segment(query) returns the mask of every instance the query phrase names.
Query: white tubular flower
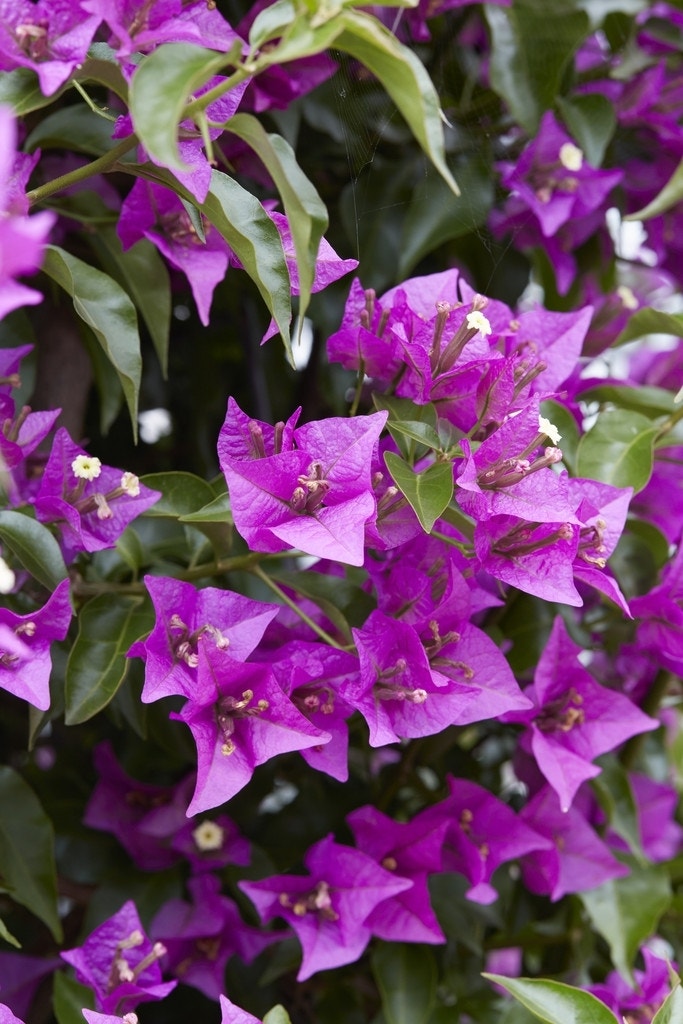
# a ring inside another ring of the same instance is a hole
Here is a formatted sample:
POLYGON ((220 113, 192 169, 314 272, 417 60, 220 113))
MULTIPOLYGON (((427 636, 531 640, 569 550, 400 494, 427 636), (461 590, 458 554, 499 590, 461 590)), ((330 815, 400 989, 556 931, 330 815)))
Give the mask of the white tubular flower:
POLYGON ((193 830, 192 834, 196 847, 202 852, 221 850, 224 838, 224 831, 222 827, 212 820, 207 819, 202 822, 193 830))
POLYGON ((120 484, 121 490, 131 497, 135 497, 139 496, 140 492, 139 478, 134 474, 130 472, 124 472, 121 478, 120 484))
POLYGON ((560 147, 559 158, 560 162, 567 170, 575 172, 580 170, 582 166, 584 155, 581 149, 571 142, 567 142, 560 147))
POLYGON ((77 456, 72 462, 71 467, 73 474, 79 479, 91 481, 99 477, 101 470, 101 461, 96 457, 85 454, 77 456))
POLYGON ((14 588, 16 580, 15 574, 7 564, 4 559, 0 557, 0 594, 6 594, 11 593, 14 588))
POLYGON ((559 433, 558 428, 543 416, 539 416, 539 429, 541 433, 545 434, 554 446, 558 446, 562 435, 559 433))
POLYGON ((475 330, 479 331, 484 335, 489 335, 493 332, 489 320, 480 311, 476 310, 466 315, 467 327, 471 330, 475 330))

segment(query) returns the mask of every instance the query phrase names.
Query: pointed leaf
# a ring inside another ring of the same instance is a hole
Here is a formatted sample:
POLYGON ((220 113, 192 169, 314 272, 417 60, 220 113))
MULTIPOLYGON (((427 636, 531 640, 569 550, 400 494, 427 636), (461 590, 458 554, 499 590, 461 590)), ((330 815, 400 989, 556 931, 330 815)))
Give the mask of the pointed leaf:
POLYGON ((407 437, 427 447, 439 451, 441 448, 441 438, 428 422, 410 421, 390 421, 388 428, 398 444, 397 434, 407 437))
POLYGON ((117 144, 112 141, 112 124, 85 105, 72 105, 57 110, 40 121, 27 138, 25 145, 27 151, 32 152, 37 148, 66 148, 95 156, 100 156, 112 149, 117 144))
POLYGON ((21 948, 21 944, 8 930, 4 923, 0 918, 0 938, 10 944, 20 949, 21 948))
POLYGON ((315 273, 316 262, 320 241, 328 224, 327 210, 318 193, 298 164, 293 150, 280 135, 268 134, 257 119, 247 114, 237 114, 228 121, 225 127, 244 141, 256 152, 271 176, 280 194, 288 220, 294 244, 299 275, 299 317, 301 322, 309 303, 310 293, 315 273))
POLYGON ((633 985, 631 970, 634 958, 643 941, 656 932, 660 918, 669 907, 672 898, 670 882, 666 869, 660 865, 634 866, 628 876, 612 880, 595 889, 580 894, 580 898, 591 919, 594 929, 605 938, 610 948, 612 959, 616 969, 633 985))
POLYGON ((372 968, 382 999, 382 1008, 387 1024, 426 1024, 436 1001, 437 973, 433 952, 427 946, 398 943, 381 943, 372 954, 372 968))
POLYGON ((683 1019, 683 990, 679 983, 672 991, 661 1006, 653 1018, 651 1024, 679 1024, 683 1019))
POLYGON ((87 59, 74 75, 74 79, 80 82, 95 82, 104 86, 120 98, 128 108, 128 85, 115 51, 107 43, 94 43, 89 50, 87 59))
POLYGON ((26 570, 48 589, 54 590, 59 582, 67 578, 67 571, 58 542, 47 527, 28 516, 12 510, 0 511, 0 538, 26 570))
POLYGON ((287 1012, 282 1005, 277 1004, 263 1017, 263 1024, 291 1024, 291 1020, 287 1012))
POLYGON ((118 595, 102 594, 89 601, 79 613, 79 631, 67 661, 65 694, 66 708, 65 718, 67 725, 75 725, 88 720, 104 708, 112 699, 123 682, 131 663, 126 656, 130 646, 153 626, 154 614, 149 603, 145 599, 118 595))
POLYGON ((136 134, 153 159, 166 167, 179 170, 189 170, 180 157, 178 146, 178 126, 186 106, 196 89, 207 82, 230 62, 226 55, 186 43, 165 43, 143 58, 133 76, 130 89, 130 111, 136 134))
POLYGON ((82 1008, 94 1009, 94 992, 88 987, 81 984, 62 971, 56 971, 54 975, 53 1000, 55 1015, 59 1024, 84 1024, 82 1008))
POLYGON ((92 330, 118 375, 126 398, 135 439, 137 440, 137 414, 142 365, 136 311, 130 298, 110 276, 96 269, 59 247, 48 245, 42 269, 72 297, 75 312, 92 330))
POLYGON ((665 213, 683 199, 683 159, 669 180, 651 202, 641 209, 633 213, 626 215, 623 219, 627 221, 643 221, 665 213))
POLYGON ((627 325, 616 338, 614 345, 617 346, 646 336, 650 334, 663 334, 672 335, 679 338, 683 335, 683 314, 670 313, 650 308, 644 308, 637 311, 631 316, 627 325))
POLYGON ((146 239, 141 239, 125 252, 115 228, 103 225, 86 237, 98 255, 103 265, 107 270, 130 295, 143 318, 153 342, 165 378, 168 365, 168 351, 171 317, 171 289, 169 272, 156 247, 146 239))
POLYGON ((541 979, 513 978, 484 972, 484 977, 500 985, 546 1024, 615 1024, 614 1016, 607 1006, 589 992, 558 982, 541 979))
POLYGON ((435 463, 419 473, 415 473, 409 465, 396 455, 387 451, 384 456, 386 466, 395 482, 414 510, 425 532, 430 533, 435 523, 451 501, 454 487, 452 464, 448 463, 435 463))
POLYGON ((347 9, 338 17, 345 30, 334 40, 334 46, 356 58, 376 76, 398 108, 423 150, 456 196, 461 193, 445 161, 443 123, 439 100, 433 84, 424 66, 411 50, 399 43, 395 36, 372 16, 360 11, 347 9))
POLYGON ((597 92, 573 97, 569 100, 558 98, 558 107, 566 126, 583 151, 589 164, 595 167, 600 167, 617 123, 613 104, 605 97, 597 92))
POLYGON ((0 886, 17 902, 26 907, 48 926, 56 941, 61 941, 62 932, 57 909, 57 895, 53 827, 34 792, 17 772, 4 765, 0 770, 0 804, 5 810, 0 816, 0 886))
POLYGON ((232 518, 228 493, 223 493, 216 497, 215 499, 196 511, 182 515, 178 518, 183 522, 196 523, 232 523, 232 518))
POLYGON ((645 863, 636 802, 626 771, 615 757, 606 756, 597 760, 601 773, 598 777, 592 780, 591 785, 612 829, 628 844, 631 852, 641 863, 645 863))
MULTIPOLYGON (((196 475, 186 472, 176 471, 172 472, 148 474, 141 478, 141 482, 151 488, 162 492, 162 497, 145 514, 150 517, 165 518, 179 518, 188 516, 214 502, 214 493, 209 483, 196 475)), ((223 521, 211 519, 207 520, 201 519, 200 522, 223 521)))
POLYGON ((579 477, 591 478, 618 487, 633 487, 635 492, 640 491, 649 481, 652 472, 654 443, 658 433, 658 427, 653 425, 651 420, 639 413, 615 409, 599 413, 596 423, 580 440, 577 451, 576 469, 579 477))
POLYGON ((0 103, 13 107, 15 116, 19 117, 49 105, 63 92, 66 85, 47 98, 41 91, 38 77, 32 69, 20 67, 8 72, 4 70, 0 76, 0 103))

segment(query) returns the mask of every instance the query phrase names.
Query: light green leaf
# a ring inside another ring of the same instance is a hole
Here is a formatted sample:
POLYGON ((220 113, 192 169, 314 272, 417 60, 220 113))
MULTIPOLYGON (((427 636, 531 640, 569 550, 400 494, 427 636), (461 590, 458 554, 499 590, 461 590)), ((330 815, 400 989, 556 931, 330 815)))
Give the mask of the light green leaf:
POLYGON ((568 99, 558 98, 557 102, 559 110, 568 129, 583 151, 589 164, 595 167, 600 167, 616 126, 616 116, 613 105, 606 97, 598 93, 591 93, 583 95, 576 95, 568 99))
POLYGON ((451 501, 454 487, 453 468, 450 463, 435 463, 419 473, 415 473, 411 467, 398 456, 390 452, 384 454, 385 463, 394 481, 414 510, 425 532, 430 533, 435 523, 451 501))
MULTIPOLYGON (((187 472, 174 471, 170 472, 147 474, 140 479, 142 483, 151 488, 161 491, 162 497, 146 513, 147 517, 179 519, 190 515, 214 502, 214 492, 209 483, 196 475, 187 472)), ((200 522, 222 521, 211 519, 207 520, 201 519, 200 522)))
POLYGON ((424 66, 410 49, 398 42, 395 36, 372 16, 358 10, 345 10, 338 18, 344 29, 335 39, 334 46, 356 58, 377 77, 399 110, 419 144, 455 195, 460 195, 459 189, 445 161, 442 113, 434 86, 424 66))
POLYGON ((65 719, 67 725, 79 724, 93 717, 110 702, 125 679, 130 663, 126 655, 133 642, 153 627, 154 615, 148 602, 142 598, 108 594, 101 594, 88 602, 81 610, 79 616, 79 631, 67 661, 65 695, 65 719))
POLYGON ((438 434, 429 423, 409 420, 410 421, 391 421, 388 425, 390 431, 395 440, 398 433, 419 443, 435 450, 441 450, 441 440, 438 434))
POLYGON ((58 542, 46 526, 21 512, 6 510, 0 513, 0 538, 26 570, 48 589, 54 590, 59 582, 67 578, 67 570, 58 542))
POLYGON ((509 108, 513 117, 531 134, 535 133, 543 112, 553 107, 566 68, 575 51, 589 31, 589 19, 585 12, 574 9, 564 0, 516 0, 514 6, 508 8, 486 5, 485 10, 491 34, 490 78, 492 86, 509 108))
POLYGON ((130 91, 130 112, 136 134, 153 159, 168 168, 184 171, 191 169, 181 160, 178 148, 178 126, 184 111, 194 92, 220 71, 228 62, 227 55, 185 43, 165 43, 143 58, 132 79, 130 91))
POLYGON ((85 237, 98 255, 102 264, 110 275, 120 284, 131 297, 140 312, 149 332, 163 372, 166 378, 168 363, 168 351, 171 317, 171 292, 169 272, 156 247, 146 239, 141 239, 125 252, 115 228, 104 225, 85 237))
POLYGON ((10 944, 20 949, 22 944, 8 930, 4 922, 0 918, 0 938, 10 944))
POLYGON ((563 983, 541 979, 512 978, 484 972, 483 976, 501 986, 532 1012, 536 1017, 547 1024, 615 1024, 614 1016, 607 1006, 590 993, 563 983))
POLYGON ((651 334, 661 334, 672 335, 679 338, 683 336, 683 314, 669 313, 650 308, 644 308, 634 312, 626 326, 614 341, 615 346, 639 339, 651 334))
POLYGON ((61 94, 67 86, 62 87, 59 91, 47 97, 42 93, 36 73, 32 69, 20 67, 8 72, 4 71, 0 75, 0 104, 11 106, 14 110, 15 116, 20 117, 49 105, 61 94))
POLYGON ((372 955, 372 968, 382 999, 382 1008, 387 1024, 426 1024, 436 1001, 437 973, 433 951, 427 946, 392 942, 379 944, 372 955))
POLYGON ((278 1004, 269 1011, 266 1014, 263 1019, 263 1024, 291 1024, 291 1020, 287 1012, 282 1005, 278 1004))
POLYGON ((608 942, 614 966, 632 984, 631 971, 633 960, 642 942, 656 931, 660 918, 670 905, 672 896, 669 878, 665 867, 658 865, 634 866, 628 876, 611 880, 592 890, 580 894, 580 898, 591 920, 593 927, 608 942))
POLYGON ((232 523, 232 517, 229 497, 227 492, 217 496, 215 499, 196 511, 179 516, 180 522, 199 523, 232 523))
POLYGON ((683 990, 679 983, 671 992, 652 1019, 651 1024, 679 1024, 683 1019, 683 990))
POLYGON ((73 77, 80 82, 94 82, 105 87, 119 97, 127 108, 128 104, 128 84, 122 72, 120 63, 114 50, 105 43, 95 43, 90 48, 88 57, 81 67, 73 77))
POLYGON ((42 269, 71 296, 76 313, 91 329, 116 371, 123 388, 132 424, 134 437, 137 441, 137 413, 142 364, 136 312, 131 299, 110 276, 92 267, 59 247, 48 245, 42 269))
POLYGON ((581 393, 581 397, 603 403, 610 403, 624 409, 629 409, 653 416, 666 415, 672 413, 675 408, 674 396, 666 389, 653 386, 640 385, 636 387, 621 385, 605 384, 592 386, 581 393))
POLYGON ((3 765, 0 769, 0 804, 5 810, 0 816, 0 887, 10 895, 12 899, 26 907, 46 924, 57 942, 62 940, 62 931, 57 910, 57 895, 53 828, 34 792, 16 771, 3 765))
POLYGON ((683 159, 677 167, 672 176, 650 203, 636 212, 626 215, 623 219, 627 221, 643 221, 665 213, 683 199, 683 159))
POLYGON ((249 114, 237 114, 227 122, 225 127, 244 141, 256 152, 271 176, 281 196, 291 232, 294 245, 299 276, 299 317, 301 322, 308 306, 315 273, 317 255, 321 239, 328 225, 328 217, 326 208, 315 188, 300 168, 293 150, 281 136, 267 133, 258 120, 249 114))
POLYGON ((591 478, 618 487, 633 487, 635 493, 639 491, 648 483, 652 472, 654 443, 659 429, 650 419, 638 413, 619 409, 612 409, 599 413, 596 424, 581 438, 578 446, 576 470, 579 477, 591 478))
POLYGON ((83 1024, 84 1020, 82 1008, 94 1009, 95 1002, 93 990, 78 982, 63 971, 56 971, 54 975, 53 1002, 55 1015, 59 1024, 83 1024))

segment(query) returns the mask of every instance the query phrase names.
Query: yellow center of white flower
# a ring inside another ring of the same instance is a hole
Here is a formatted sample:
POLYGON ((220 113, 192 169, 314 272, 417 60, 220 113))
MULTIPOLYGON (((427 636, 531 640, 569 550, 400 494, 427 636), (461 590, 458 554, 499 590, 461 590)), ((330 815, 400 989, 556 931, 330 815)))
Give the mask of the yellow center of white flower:
POLYGON ((475 310, 467 315, 466 320, 468 329, 480 331, 483 335, 489 335, 493 332, 489 320, 479 311, 475 310))
POLYGON ((543 416, 539 416, 539 428, 540 432, 546 435, 553 445, 557 446, 561 438, 558 428, 543 416))
POLYGON ((99 477, 101 470, 101 462, 98 458, 84 454, 77 456, 72 462, 71 466, 73 474, 79 479, 91 481, 99 477))
POLYGON ((192 834, 196 847, 202 852, 214 851, 221 849, 224 839, 224 830, 215 822, 207 819, 199 824, 193 831, 192 834))
POLYGON ((567 142, 561 146, 559 154, 559 160, 563 167, 570 171, 577 171, 581 169, 583 162, 584 155, 581 149, 571 142, 567 142))

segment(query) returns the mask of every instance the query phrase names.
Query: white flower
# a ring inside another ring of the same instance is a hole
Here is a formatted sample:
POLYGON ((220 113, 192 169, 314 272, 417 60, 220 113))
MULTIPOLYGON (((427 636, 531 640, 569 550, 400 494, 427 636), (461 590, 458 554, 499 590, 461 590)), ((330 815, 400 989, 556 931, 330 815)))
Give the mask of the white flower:
POLYGON ((471 330, 481 331, 480 332, 485 335, 489 335, 493 332, 489 321, 480 311, 473 311, 466 316, 467 327, 471 330))
POLYGON ((543 416, 539 416, 539 430, 551 441, 554 446, 558 446, 561 436, 556 426, 543 416))
POLYGON ((121 490, 125 492, 128 496, 135 497, 139 496, 140 492, 139 478, 134 474, 130 472, 124 472, 121 478, 120 484, 121 490))
POLYGON ((202 822, 193 830, 192 835, 196 846, 202 852, 220 850, 222 846, 224 838, 224 830, 214 821, 207 819, 202 822))
POLYGON ((82 454, 77 456, 72 462, 71 466, 73 474, 80 479, 91 481, 99 477, 101 470, 101 462, 97 457, 93 457, 86 454, 82 454))
POLYGON ((14 588, 16 580, 15 574, 6 563, 4 559, 0 557, 0 594, 9 594, 14 588))
POLYGON ((566 142, 560 147, 559 158, 560 162, 567 170, 576 172, 581 169, 583 162, 584 155, 581 149, 571 142, 566 142))

